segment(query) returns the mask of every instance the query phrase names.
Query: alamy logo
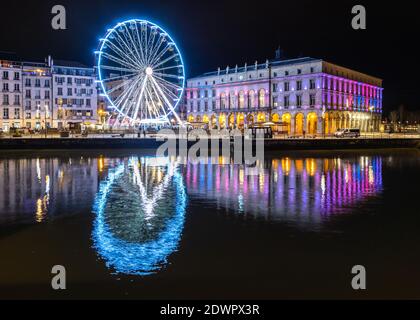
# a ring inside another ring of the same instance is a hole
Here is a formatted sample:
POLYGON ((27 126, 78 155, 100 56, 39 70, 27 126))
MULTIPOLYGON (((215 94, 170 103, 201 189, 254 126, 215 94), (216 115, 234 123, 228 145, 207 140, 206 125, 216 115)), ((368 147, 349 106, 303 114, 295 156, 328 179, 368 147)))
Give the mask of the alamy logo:
POLYGON ((65 30, 66 28, 66 10, 64 6, 62 5, 56 5, 52 7, 51 12, 51 13, 55 15, 52 19, 51 21, 51 25, 54 30, 65 30))
POLYGON ((54 265, 52 268, 51 273, 56 275, 52 278, 51 283, 51 285, 54 290, 62 290, 66 289, 66 271, 64 266, 60 265, 54 265))
POLYGON ((352 285, 353 290, 365 290, 366 288, 366 270, 364 266, 360 265, 354 265, 352 269, 351 273, 356 275, 352 278, 351 286, 352 285))
POLYGON ((351 24, 353 29, 356 30, 362 29, 362 30, 366 29, 366 10, 364 6, 360 5, 355 5, 352 9, 352 14, 356 14, 355 15, 352 20, 351 24))

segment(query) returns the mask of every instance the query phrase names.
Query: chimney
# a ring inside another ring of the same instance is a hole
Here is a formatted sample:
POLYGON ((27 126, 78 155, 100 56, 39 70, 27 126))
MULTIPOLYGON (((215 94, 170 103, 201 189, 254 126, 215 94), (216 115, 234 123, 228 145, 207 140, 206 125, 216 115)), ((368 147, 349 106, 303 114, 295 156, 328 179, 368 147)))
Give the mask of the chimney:
POLYGON ((282 54, 280 46, 276 49, 275 54, 275 59, 277 60, 281 60, 282 56, 282 54))

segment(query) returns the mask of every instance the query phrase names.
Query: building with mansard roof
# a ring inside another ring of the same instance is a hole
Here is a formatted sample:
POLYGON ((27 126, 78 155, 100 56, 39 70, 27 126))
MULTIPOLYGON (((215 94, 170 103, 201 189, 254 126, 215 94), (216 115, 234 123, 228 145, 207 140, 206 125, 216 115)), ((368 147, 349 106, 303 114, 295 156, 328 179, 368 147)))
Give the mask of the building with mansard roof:
POLYGON ((290 135, 314 134, 312 135, 331 134, 341 128, 360 128, 361 132, 377 131, 381 120, 383 87, 381 79, 319 59, 305 57, 285 60, 279 58, 260 64, 256 62, 251 65, 237 66, 206 73, 187 80, 185 107, 186 118, 190 123, 202 124, 209 128, 236 128, 243 129, 257 123, 273 122, 282 126, 284 132, 290 135))

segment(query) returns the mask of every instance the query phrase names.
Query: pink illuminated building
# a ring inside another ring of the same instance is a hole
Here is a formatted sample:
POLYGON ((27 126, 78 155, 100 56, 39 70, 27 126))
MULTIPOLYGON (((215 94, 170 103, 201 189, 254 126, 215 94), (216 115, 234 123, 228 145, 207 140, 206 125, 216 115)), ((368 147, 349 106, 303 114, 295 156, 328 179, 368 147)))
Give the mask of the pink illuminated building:
POLYGON ((187 80, 185 112, 188 121, 193 124, 201 125, 211 128, 247 128, 250 124, 269 122, 280 124, 289 135, 316 134, 331 134, 341 128, 360 128, 362 132, 378 131, 382 109, 382 80, 365 74, 318 59, 306 57, 286 60, 277 59, 260 64, 255 64, 217 70, 187 80))

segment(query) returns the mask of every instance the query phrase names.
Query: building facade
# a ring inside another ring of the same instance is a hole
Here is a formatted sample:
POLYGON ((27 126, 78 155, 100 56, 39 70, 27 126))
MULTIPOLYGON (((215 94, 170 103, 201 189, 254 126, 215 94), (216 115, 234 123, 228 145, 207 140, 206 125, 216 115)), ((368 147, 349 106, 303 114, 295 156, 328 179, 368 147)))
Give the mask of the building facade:
POLYGON ((98 103, 94 69, 82 65, 78 63, 65 61, 53 61, 50 57, 44 62, 25 62, 0 59, 0 86, 1 90, 0 109, 0 127, 5 133, 12 128, 26 128, 36 130, 47 128, 76 128, 82 125, 94 125, 98 122, 97 107, 98 103))
POLYGON ((359 128, 365 132, 378 130, 382 111, 382 80, 368 75, 321 60, 307 57, 287 60, 278 59, 261 64, 256 63, 249 66, 229 68, 207 73, 187 80, 185 107, 187 121, 191 123, 201 123, 210 128, 237 128, 242 129, 256 123, 273 122, 281 125, 289 135, 316 134, 331 134, 341 128, 359 128))
POLYGON ((9 61, 0 61, 0 86, 1 90, 0 109, 0 120, 1 124, 0 128, 7 131, 12 127, 21 126, 23 113, 22 104, 22 69, 20 64, 9 61))

